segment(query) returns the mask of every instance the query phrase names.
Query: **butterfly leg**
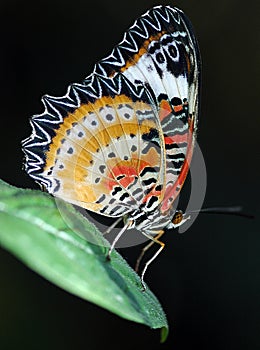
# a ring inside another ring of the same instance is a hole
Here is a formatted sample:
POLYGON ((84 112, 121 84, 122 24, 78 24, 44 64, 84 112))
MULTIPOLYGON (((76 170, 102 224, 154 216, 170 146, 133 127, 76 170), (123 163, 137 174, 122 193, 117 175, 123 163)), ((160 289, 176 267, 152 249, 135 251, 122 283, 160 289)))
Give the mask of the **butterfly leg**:
POLYGON ((148 245, 144 247, 138 259, 137 260, 136 267, 139 268, 139 265, 142 258, 147 250, 155 243, 159 244, 160 246, 160 247, 150 260, 148 260, 145 264, 144 268, 141 274, 141 281, 143 288, 144 292, 146 289, 146 287, 144 281, 144 276, 146 271, 148 267, 155 259, 160 253, 163 249, 165 245, 164 243, 159 240, 159 239, 164 233, 164 231, 160 231, 158 235, 156 237, 146 236, 153 241, 148 244, 148 245))
POLYGON ((112 252, 115 247, 116 244, 125 231, 132 225, 132 221, 131 220, 127 222, 124 226, 119 232, 113 241, 109 249, 107 256, 106 257, 108 261, 109 259, 109 262, 111 258, 110 257, 112 252))
MULTIPOLYGON (((137 259, 135 267, 135 271, 138 272, 139 270, 140 263, 142 259, 146 252, 147 251, 151 248, 154 243, 158 243, 154 240, 158 240, 161 237, 164 232, 165 231, 161 231, 152 241, 143 248, 138 258, 137 259)), ((149 238, 150 239, 151 239, 150 235, 149 238)))
POLYGON ((122 217, 121 217, 116 220, 115 221, 112 225, 107 228, 107 230, 102 234, 105 235, 106 235, 110 233, 114 227, 116 227, 117 224, 121 222, 119 221, 122 221, 122 217))

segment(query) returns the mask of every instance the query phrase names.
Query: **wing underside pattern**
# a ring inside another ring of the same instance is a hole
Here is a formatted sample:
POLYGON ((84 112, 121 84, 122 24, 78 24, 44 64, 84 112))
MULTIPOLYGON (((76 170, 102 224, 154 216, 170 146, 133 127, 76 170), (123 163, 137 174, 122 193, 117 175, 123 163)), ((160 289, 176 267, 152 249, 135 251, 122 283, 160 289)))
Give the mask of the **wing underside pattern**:
POLYGON ((86 78, 82 84, 71 84, 66 95, 60 98, 46 96, 42 98, 45 108, 44 113, 32 117, 31 122, 33 131, 31 136, 22 143, 25 156, 25 168, 30 176, 45 187, 47 191, 72 203, 107 216, 118 217, 143 207, 146 212, 152 212, 159 206, 162 214, 169 211, 186 177, 196 134, 199 86, 199 55, 196 41, 191 31, 189 22, 181 11, 167 6, 158 6, 149 11, 137 20, 125 34, 122 42, 116 46, 111 55, 96 64, 92 74, 86 78))

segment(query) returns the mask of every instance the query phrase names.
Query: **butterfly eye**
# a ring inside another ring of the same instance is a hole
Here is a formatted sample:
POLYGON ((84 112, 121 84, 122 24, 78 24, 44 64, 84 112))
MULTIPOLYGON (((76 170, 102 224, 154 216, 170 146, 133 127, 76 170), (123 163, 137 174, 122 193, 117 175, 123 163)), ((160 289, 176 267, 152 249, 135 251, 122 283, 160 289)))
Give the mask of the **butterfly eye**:
POLYGON ((183 218, 183 214, 181 210, 177 210, 179 211, 176 211, 172 219, 172 223, 175 225, 179 225, 182 222, 183 218))

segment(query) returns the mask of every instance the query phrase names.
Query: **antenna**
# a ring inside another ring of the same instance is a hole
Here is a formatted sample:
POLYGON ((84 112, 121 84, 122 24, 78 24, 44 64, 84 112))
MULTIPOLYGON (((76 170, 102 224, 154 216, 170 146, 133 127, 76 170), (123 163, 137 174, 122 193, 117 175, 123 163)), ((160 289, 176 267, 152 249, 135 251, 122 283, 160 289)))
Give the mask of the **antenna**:
POLYGON ((254 217, 254 215, 243 212, 242 211, 243 208, 240 206, 232 206, 228 207, 217 207, 207 208, 203 208, 199 210, 192 210, 185 214, 190 214, 199 212, 200 213, 217 214, 230 215, 234 215, 244 217, 249 219, 253 219, 254 217))

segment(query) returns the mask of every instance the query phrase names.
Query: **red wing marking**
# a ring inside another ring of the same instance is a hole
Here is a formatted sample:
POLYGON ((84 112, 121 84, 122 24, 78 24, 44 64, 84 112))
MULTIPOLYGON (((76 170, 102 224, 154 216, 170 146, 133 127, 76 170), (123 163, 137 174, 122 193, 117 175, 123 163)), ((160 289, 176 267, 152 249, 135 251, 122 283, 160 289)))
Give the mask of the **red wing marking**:
POLYGON ((173 109, 175 112, 179 112, 179 111, 183 110, 183 106, 181 105, 176 105, 178 106, 174 106, 173 109))
POLYGON ((167 100, 163 100, 160 102, 159 115, 160 120, 162 123, 162 120, 166 117, 172 112, 172 108, 168 101, 167 100))
POLYGON ((162 212, 164 212, 168 210, 172 205, 172 203, 179 194, 187 176, 190 166, 190 164, 192 157, 194 146, 193 140, 194 136, 193 134, 194 128, 194 120, 190 119, 189 122, 189 129, 188 134, 184 135, 188 144, 188 146, 185 160, 184 160, 180 175, 179 176, 175 183, 167 188, 165 192, 164 199, 163 199, 161 208, 162 212))
POLYGON ((165 143, 168 144, 180 143, 187 142, 188 138, 187 134, 182 134, 184 135, 177 135, 170 137, 172 136, 165 136, 164 139, 165 143))

